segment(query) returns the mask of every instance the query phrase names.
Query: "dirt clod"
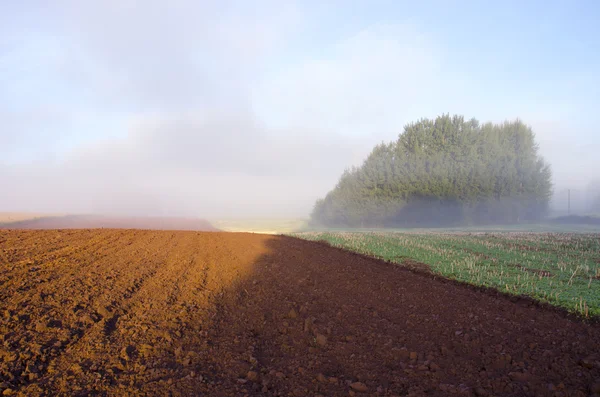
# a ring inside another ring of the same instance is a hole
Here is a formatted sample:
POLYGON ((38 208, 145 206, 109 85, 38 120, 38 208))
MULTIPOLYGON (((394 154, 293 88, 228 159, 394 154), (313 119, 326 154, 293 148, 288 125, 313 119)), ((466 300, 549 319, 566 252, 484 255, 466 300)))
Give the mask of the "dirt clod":
POLYGON ((317 334, 316 339, 317 344, 322 347, 327 345, 328 340, 326 335, 321 334, 317 334))
POLYGON ((354 390, 358 392, 367 392, 368 390, 368 388, 364 383, 360 382, 355 382, 350 384, 350 387, 354 390))
POLYGON ((131 345, 124 347, 121 351, 121 358, 123 358, 125 360, 130 360, 135 351, 135 347, 131 345))
POLYGON ((580 361, 580 365, 584 367, 584 368, 591 369, 600 364, 600 362, 596 362, 593 357, 586 357, 580 361))
POLYGON ((527 382, 531 379, 530 375, 526 373, 516 372, 511 372, 507 375, 514 381, 521 382, 527 382))
POLYGON ((478 387, 473 390, 474 394, 478 397, 485 397, 489 395, 489 394, 486 390, 481 387, 478 387))
POLYGON ((310 332, 312 331, 313 323, 313 319, 311 318, 306 318, 304 324, 304 332, 310 332))
POLYGON ((256 382, 259 380, 259 376, 258 372, 254 371, 249 371, 246 376, 246 379, 250 380, 248 381, 256 382))

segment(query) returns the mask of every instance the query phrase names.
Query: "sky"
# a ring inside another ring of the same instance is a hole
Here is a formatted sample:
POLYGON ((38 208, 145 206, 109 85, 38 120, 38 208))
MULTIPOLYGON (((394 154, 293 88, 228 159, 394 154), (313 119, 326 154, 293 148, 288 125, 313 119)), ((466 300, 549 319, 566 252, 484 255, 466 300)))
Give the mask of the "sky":
POLYGON ((597 120, 600 99, 600 3, 594 1, 334 1, 280 1, 104 0, 0 1, 0 211, 20 211, 218 217, 307 217, 315 201, 333 187, 345 168, 361 163, 376 143, 395 140, 407 123, 449 112, 484 121, 522 120, 534 129, 543 157, 552 165, 556 193, 562 195, 566 188, 583 190, 600 172, 600 137, 597 120))

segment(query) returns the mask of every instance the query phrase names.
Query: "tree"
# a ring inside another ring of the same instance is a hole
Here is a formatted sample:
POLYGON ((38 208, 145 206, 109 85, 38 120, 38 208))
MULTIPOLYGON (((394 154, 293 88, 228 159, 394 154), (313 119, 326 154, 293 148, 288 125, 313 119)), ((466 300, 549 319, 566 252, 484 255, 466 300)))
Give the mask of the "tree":
POLYGON ((539 155, 533 131, 519 120, 497 124, 488 123, 481 125, 475 118, 467 121, 461 116, 442 115, 434 120, 424 119, 407 125, 396 141, 377 145, 360 167, 346 170, 333 190, 316 203, 312 215, 313 221, 330 226, 375 226, 448 225, 517 222, 538 220, 546 214, 552 190, 550 168, 539 155))

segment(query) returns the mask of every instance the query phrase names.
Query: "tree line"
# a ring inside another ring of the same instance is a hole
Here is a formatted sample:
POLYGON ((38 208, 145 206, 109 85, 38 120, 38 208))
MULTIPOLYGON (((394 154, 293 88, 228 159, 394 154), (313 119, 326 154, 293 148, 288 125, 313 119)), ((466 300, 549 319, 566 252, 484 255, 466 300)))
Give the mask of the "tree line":
POLYGON ((524 222, 539 220, 546 214, 552 192, 551 169, 538 153, 538 149, 532 129, 519 120, 497 124, 491 123, 480 124, 476 119, 467 120, 462 116, 446 114, 433 120, 425 119, 406 125, 396 141, 378 144, 360 167, 353 167, 345 171, 334 188, 323 198, 317 201, 311 215, 313 223, 335 227, 373 227, 474 225, 524 222))

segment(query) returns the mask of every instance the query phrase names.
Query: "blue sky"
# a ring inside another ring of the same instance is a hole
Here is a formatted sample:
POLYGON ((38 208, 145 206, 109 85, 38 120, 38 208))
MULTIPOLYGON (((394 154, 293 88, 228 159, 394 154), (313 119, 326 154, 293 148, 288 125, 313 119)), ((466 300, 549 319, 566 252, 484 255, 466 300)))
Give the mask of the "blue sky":
POLYGON ((455 1, 282 2, 278 1, 226 2, 106 0, 93 2, 59 1, 0 2, 0 166, 0 183, 12 189, 0 199, 0 209, 72 212, 127 212, 193 214, 304 215, 315 200, 333 186, 344 167, 360 163, 375 143, 395 139, 407 122, 448 112, 489 121, 520 118, 534 128, 543 154, 553 166, 557 191, 566 187, 584 189, 600 168, 600 136, 596 126, 600 81, 600 3, 589 1, 455 1))

